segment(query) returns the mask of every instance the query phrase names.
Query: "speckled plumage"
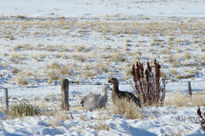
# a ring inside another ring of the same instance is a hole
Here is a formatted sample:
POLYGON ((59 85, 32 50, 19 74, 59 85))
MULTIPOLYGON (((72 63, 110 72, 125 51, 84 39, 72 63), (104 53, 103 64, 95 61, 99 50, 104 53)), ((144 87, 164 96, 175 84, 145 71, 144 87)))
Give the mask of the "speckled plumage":
POLYGON ((121 99, 126 99, 127 101, 131 101, 135 103, 136 103, 137 106, 141 107, 141 105, 139 99, 133 94, 129 92, 120 91, 119 88, 119 83, 118 79, 114 78, 110 78, 109 77, 108 82, 113 84, 112 93, 112 100, 115 105, 117 101, 121 99))

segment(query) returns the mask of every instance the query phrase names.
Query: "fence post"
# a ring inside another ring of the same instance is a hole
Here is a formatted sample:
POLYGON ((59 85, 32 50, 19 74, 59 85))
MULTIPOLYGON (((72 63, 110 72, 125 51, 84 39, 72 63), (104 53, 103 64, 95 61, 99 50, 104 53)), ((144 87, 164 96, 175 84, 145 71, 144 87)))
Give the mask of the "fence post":
POLYGON ((6 88, 4 88, 4 94, 5 94, 4 96, 5 108, 7 112, 9 110, 9 106, 8 95, 8 89, 6 88))
POLYGON ((67 79, 62 79, 61 82, 61 103, 62 101, 61 105, 61 109, 63 110, 67 110, 68 112, 69 108, 69 104, 68 100, 69 94, 69 80, 67 79))
POLYGON ((192 82, 188 81, 188 92, 191 97, 192 95, 191 83, 192 82))

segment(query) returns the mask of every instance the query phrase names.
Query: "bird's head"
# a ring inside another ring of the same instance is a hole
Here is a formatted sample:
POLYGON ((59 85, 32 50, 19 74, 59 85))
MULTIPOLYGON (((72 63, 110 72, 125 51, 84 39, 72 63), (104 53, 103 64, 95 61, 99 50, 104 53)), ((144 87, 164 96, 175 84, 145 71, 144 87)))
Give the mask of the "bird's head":
POLYGON ((112 89, 110 87, 108 84, 104 84, 101 94, 102 95, 107 95, 107 91, 112 89))
POLYGON ((118 79, 114 77, 112 77, 108 79, 108 83, 115 84, 113 85, 118 85, 119 83, 118 79))

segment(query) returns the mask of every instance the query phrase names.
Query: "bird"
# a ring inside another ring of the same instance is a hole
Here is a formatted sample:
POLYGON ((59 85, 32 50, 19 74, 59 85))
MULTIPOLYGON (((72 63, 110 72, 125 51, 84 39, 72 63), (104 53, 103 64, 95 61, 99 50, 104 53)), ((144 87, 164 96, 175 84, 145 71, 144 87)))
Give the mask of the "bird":
POLYGON ((102 89, 101 94, 92 94, 92 93, 85 96, 83 98, 80 103, 80 104, 88 110, 91 111, 95 110, 94 109, 106 107, 106 105, 108 98, 107 94, 107 90, 111 88, 107 85, 104 85, 102 89))
POLYGON ((109 83, 113 84, 112 93, 112 100, 115 105, 119 100, 125 99, 129 102, 134 102, 137 106, 141 107, 141 104, 138 98, 133 94, 129 92, 121 91, 119 89, 119 82, 117 78, 113 77, 112 77, 108 79, 108 83, 109 83))

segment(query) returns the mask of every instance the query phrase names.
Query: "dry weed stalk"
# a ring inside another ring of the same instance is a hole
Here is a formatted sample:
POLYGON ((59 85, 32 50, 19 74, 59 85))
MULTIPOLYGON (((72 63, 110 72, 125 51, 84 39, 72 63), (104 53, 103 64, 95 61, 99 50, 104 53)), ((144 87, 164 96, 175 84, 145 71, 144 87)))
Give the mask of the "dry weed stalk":
POLYGON ((131 73, 132 73, 133 79, 135 83, 135 85, 136 93, 140 100, 141 104, 145 106, 150 105, 157 104, 163 105, 165 97, 165 81, 164 79, 160 80, 160 69, 161 67, 159 63, 158 64, 155 58, 154 62, 155 68, 155 73, 152 72, 152 69, 148 61, 147 63, 147 67, 145 71, 142 63, 138 62, 137 63, 133 65, 131 73))
POLYGON ((201 112, 200 106, 199 108, 198 106, 197 113, 201 119, 201 121, 200 121, 202 129, 205 131, 205 112, 203 115, 201 112))

